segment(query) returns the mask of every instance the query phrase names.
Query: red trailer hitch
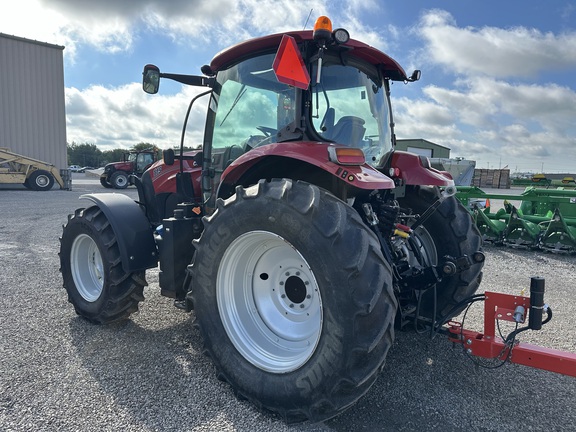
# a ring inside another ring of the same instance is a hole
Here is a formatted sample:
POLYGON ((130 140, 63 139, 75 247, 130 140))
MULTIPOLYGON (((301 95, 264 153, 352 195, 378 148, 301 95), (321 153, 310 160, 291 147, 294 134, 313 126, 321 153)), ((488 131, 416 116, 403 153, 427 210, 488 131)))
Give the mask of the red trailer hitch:
POLYGON ((471 356, 492 359, 500 361, 496 367, 500 366, 507 362, 515 363, 576 377, 576 354, 523 343, 517 340, 516 336, 520 333, 527 330, 540 330, 543 324, 547 323, 552 318, 552 310, 544 302, 544 278, 532 277, 530 288, 530 297, 518 296, 492 292, 485 292, 484 299, 484 333, 464 329, 462 323, 453 321, 448 322, 448 332, 450 340, 463 345, 466 353, 471 356), (496 329, 499 321, 509 321, 517 324, 517 328, 504 338, 496 335, 496 329), (518 329, 518 325, 525 323, 527 310, 529 318, 527 326, 518 329), (544 312, 548 316, 542 321, 544 312))

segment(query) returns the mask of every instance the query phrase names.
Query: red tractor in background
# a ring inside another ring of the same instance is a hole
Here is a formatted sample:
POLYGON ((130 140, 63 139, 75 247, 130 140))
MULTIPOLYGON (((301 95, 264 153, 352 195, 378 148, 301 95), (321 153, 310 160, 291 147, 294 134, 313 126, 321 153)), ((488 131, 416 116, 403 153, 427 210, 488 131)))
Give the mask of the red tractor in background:
POLYGON ((426 157, 394 150, 395 138, 390 98, 391 81, 407 82, 419 80, 419 70, 409 76, 389 55, 350 37, 345 28, 333 30, 329 18, 320 17, 313 31, 296 31, 248 40, 218 54, 199 76, 163 73, 154 65, 144 66, 143 89, 156 94, 161 78, 207 89, 192 100, 185 118, 185 127, 193 103, 202 96, 209 99, 202 150, 187 152, 169 150, 135 182, 139 193, 138 202, 120 194, 95 194, 82 196, 91 203, 72 214, 62 234, 60 254, 64 288, 77 313, 91 322, 103 324, 127 318, 144 299, 145 270, 158 267, 161 294, 175 299, 175 306, 194 313, 196 325, 220 377, 229 383, 237 395, 281 416, 288 422, 326 420, 350 406, 374 384, 393 341, 395 328, 437 329, 465 308, 480 285, 484 260, 480 235, 466 209, 456 200, 454 183, 450 176, 431 167, 426 157))
POLYGON ((140 177, 152 164, 158 160, 158 151, 153 149, 139 151, 133 151, 124 154, 123 161, 108 163, 105 167, 103 172, 100 177, 100 182, 103 187, 107 188, 124 189, 134 183, 133 176, 140 177))

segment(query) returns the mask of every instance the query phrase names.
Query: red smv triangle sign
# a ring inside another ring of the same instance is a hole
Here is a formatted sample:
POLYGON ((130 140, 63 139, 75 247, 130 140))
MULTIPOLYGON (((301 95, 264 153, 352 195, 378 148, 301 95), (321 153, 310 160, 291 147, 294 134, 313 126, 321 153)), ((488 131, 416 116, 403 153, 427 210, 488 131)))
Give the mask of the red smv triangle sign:
POLYGON ((306 90, 310 82, 310 77, 303 60, 295 40, 292 36, 283 35, 281 42, 273 63, 273 69, 279 82, 297 87, 306 90))

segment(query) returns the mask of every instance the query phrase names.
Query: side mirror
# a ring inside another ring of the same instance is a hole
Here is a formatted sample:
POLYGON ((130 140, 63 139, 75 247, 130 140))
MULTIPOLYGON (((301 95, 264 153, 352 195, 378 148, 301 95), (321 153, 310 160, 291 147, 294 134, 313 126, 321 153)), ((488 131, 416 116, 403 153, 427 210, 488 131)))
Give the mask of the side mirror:
POLYGON ((143 89, 146 93, 151 94, 155 94, 159 91, 160 75, 160 71, 158 67, 154 65, 149 65, 144 66, 143 77, 143 89))
POLYGON ((175 154, 174 150, 170 148, 170 149, 163 150, 163 159, 165 164, 170 166, 174 164, 175 160, 175 154))
POLYGON ((421 70, 414 70, 414 71, 408 80, 412 82, 417 81, 421 78, 421 70))

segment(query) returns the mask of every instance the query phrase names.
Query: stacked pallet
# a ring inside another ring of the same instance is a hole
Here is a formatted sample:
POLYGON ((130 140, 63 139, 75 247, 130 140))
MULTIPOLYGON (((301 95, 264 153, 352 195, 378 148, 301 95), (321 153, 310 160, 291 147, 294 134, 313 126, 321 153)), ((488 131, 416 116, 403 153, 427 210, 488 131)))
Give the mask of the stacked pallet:
POLYGON ((487 188, 510 189, 510 169, 475 169, 474 174, 472 185, 478 187, 483 188, 487 188))

